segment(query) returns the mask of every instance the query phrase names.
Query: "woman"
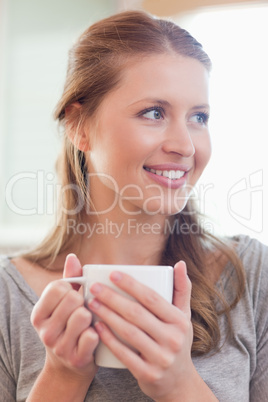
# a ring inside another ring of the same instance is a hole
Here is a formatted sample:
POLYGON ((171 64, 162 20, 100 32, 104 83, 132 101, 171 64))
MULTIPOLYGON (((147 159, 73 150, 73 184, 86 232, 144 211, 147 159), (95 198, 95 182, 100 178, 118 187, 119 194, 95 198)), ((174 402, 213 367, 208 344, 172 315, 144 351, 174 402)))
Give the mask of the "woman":
POLYGON ((211 64, 201 45, 185 31, 171 22, 153 18, 142 12, 133 11, 119 14, 96 23, 83 33, 71 51, 65 88, 55 114, 64 129, 64 147, 57 167, 62 179, 62 198, 60 202, 60 217, 53 231, 38 248, 23 256, 2 261, 1 280, 2 309, 1 314, 1 391, 5 400, 50 401, 217 401, 264 401, 268 395, 267 375, 267 318, 265 295, 268 288, 265 260, 268 255, 267 247, 243 236, 220 240, 205 232, 198 220, 198 214, 190 198, 191 192, 210 158, 208 81, 211 64), (68 283, 61 281, 62 277, 80 276, 85 263, 174 265, 174 295, 172 306, 133 279, 118 272, 112 274, 111 281, 138 300, 134 302, 99 284, 94 284, 91 288, 94 298, 86 308, 81 294, 68 283), (94 364, 94 351, 100 338, 126 366, 126 370, 99 368, 94 364), (116 338, 112 329, 139 351, 137 355, 116 338), (92 312, 103 320, 92 326, 92 312))

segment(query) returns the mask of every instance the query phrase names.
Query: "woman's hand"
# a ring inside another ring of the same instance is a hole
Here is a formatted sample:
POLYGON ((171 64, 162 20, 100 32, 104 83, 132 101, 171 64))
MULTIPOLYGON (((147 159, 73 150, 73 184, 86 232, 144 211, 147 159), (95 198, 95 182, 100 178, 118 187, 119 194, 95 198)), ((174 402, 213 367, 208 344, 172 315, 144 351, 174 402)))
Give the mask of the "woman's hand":
MULTIPOLYGON (((84 382, 84 392, 86 392, 97 370, 94 360, 93 353, 99 341, 99 337, 95 329, 91 326, 92 320, 92 314, 84 306, 84 298, 77 290, 77 285, 73 285, 60 280, 52 282, 47 286, 33 310, 31 318, 32 323, 38 333, 41 340, 46 348, 46 360, 44 370, 45 373, 51 370, 52 378, 56 376, 57 380, 62 379, 62 384, 70 382, 74 385, 79 383, 79 388, 84 382)), ((64 277, 81 276, 82 272, 81 264, 75 255, 71 254, 66 259, 64 270, 64 277)))
POLYGON ((110 349, 114 354, 132 373, 137 380, 142 391, 156 401, 185 401, 192 400, 205 401, 216 400, 209 389, 204 394, 204 400, 200 395, 206 386, 197 373, 191 359, 191 349, 193 337, 193 331, 191 321, 190 299, 191 295, 191 284, 186 272, 186 264, 181 261, 174 266, 174 287, 173 304, 169 303, 154 291, 138 282, 126 274, 115 272, 111 274, 111 280, 121 289, 135 298, 138 302, 127 299, 102 284, 92 284, 91 291, 95 297, 89 304, 90 309, 99 316, 103 322, 97 322, 95 326, 101 339, 110 349), (118 339, 110 329, 114 331, 125 341, 139 352, 136 353, 118 339), (196 386, 198 387, 195 394, 192 393, 196 386))

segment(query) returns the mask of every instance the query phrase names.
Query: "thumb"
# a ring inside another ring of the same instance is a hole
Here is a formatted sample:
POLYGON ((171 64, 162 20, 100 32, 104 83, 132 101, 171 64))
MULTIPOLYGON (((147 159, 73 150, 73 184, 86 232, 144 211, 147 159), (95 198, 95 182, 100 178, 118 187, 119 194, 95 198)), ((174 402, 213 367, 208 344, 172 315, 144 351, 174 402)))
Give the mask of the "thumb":
MULTIPOLYGON (((81 264, 79 260, 75 254, 68 254, 65 261, 63 274, 63 278, 67 278, 76 277, 82 276, 82 268, 81 264)), ((73 288, 77 290, 80 286, 78 285, 72 284, 73 288)))
POLYGON ((187 269, 185 261, 180 261, 175 264, 174 271, 174 287, 173 300, 173 304, 186 314, 190 319, 191 315, 191 310, 190 306, 191 296, 191 282, 187 274, 187 269))

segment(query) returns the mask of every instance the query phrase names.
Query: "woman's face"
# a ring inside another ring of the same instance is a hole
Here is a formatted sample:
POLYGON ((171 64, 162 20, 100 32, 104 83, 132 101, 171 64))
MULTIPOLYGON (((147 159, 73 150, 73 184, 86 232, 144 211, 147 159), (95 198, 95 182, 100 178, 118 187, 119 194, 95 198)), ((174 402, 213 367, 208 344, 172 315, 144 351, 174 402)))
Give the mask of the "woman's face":
POLYGON ((183 209, 195 184, 199 178, 210 158, 211 147, 207 123, 209 111, 208 90, 208 72, 200 62, 194 59, 172 54, 163 54, 133 60, 125 68, 119 85, 105 97, 97 112, 97 125, 86 124, 89 141, 89 147, 86 154, 90 176, 90 190, 94 205, 101 212, 117 209, 130 216, 143 214, 157 214, 172 215, 183 209))

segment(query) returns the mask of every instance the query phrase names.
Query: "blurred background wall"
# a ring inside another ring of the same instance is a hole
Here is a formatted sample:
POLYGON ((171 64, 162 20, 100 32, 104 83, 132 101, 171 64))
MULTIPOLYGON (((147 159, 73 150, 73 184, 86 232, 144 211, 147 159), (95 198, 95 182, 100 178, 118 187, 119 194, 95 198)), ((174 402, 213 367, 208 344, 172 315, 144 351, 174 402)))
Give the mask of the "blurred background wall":
POLYGON ((82 31, 95 21, 108 16, 117 11, 117 2, 108 0, 0 0, 0 110, 0 182, 1 188, 0 211, 0 247, 5 248, 24 246, 40 240, 54 221, 56 188, 57 184, 54 167, 60 144, 60 137, 52 117, 53 111, 62 91, 66 70, 68 51, 74 41, 82 31))
POLYGON ((159 16, 170 18, 189 31, 203 44, 213 61, 213 71, 211 77, 211 100, 212 112, 210 125, 214 152, 209 167, 195 189, 201 211, 210 216, 203 221, 208 230, 225 234, 246 233, 267 243, 268 233, 267 206, 268 194, 266 140, 268 129, 266 124, 268 83, 267 73, 268 69, 267 39, 268 35, 268 1, 194 0, 189 1, 167 0, 64 0, 0 0, 0 229, 0 252, 25 247, 39 241, 54 222, 56 210, 55 200, 58 189, 54 166, 60 144, 60 137, 52 117, 53 110, 61 93, 65 75, 68 49, 80 33, 89 25, 97 20, 126 9, 143 9, 159 16))

